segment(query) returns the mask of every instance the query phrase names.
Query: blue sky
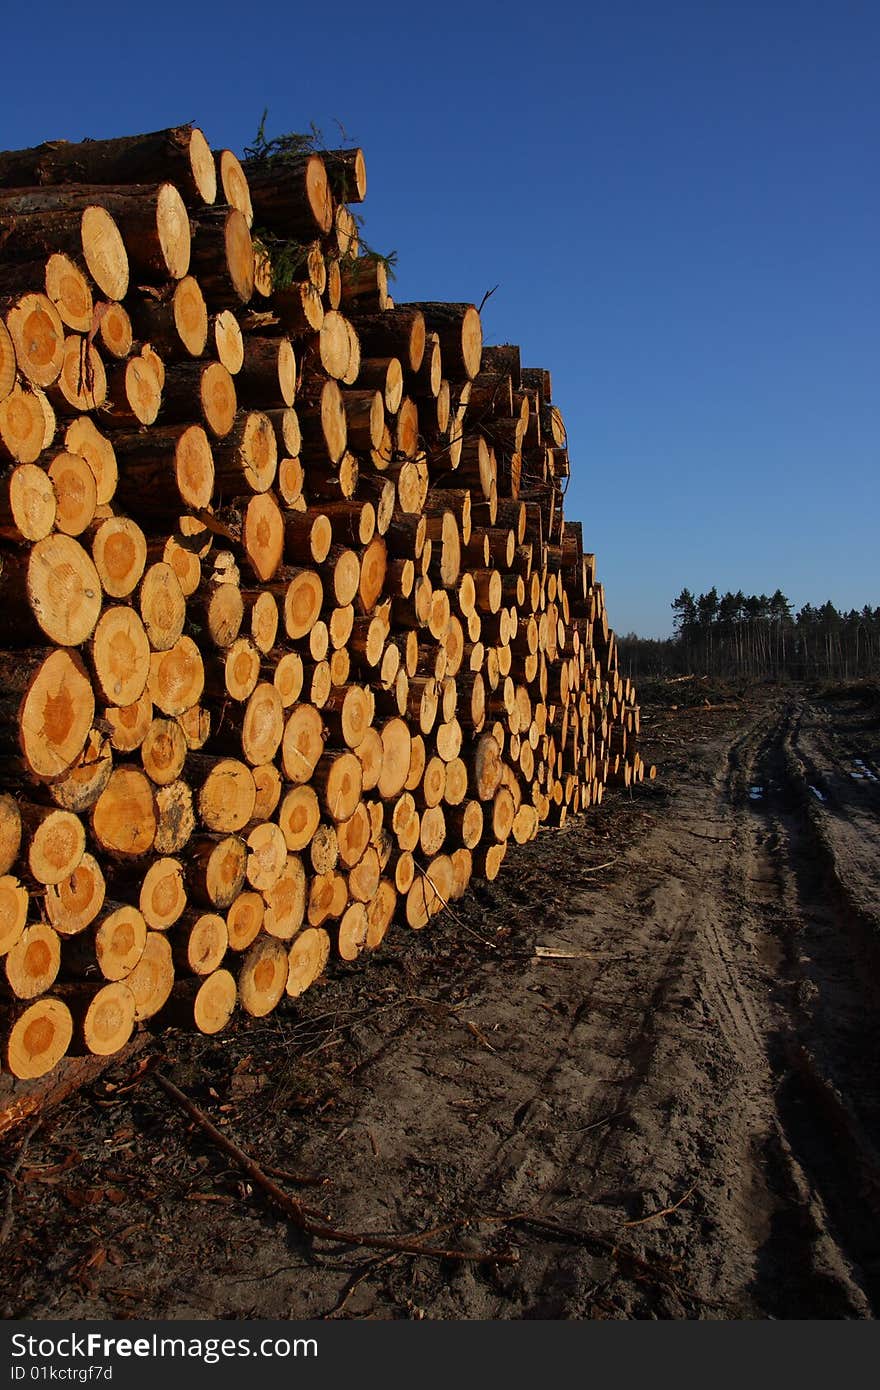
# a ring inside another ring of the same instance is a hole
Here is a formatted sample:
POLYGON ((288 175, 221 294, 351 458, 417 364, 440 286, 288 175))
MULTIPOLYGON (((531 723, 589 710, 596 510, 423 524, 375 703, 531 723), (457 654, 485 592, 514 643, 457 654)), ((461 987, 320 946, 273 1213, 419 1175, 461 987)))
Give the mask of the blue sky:
POLYGON ((880 604, 880 466, 880 7, 872 0, 724 0, 605 0, 576 9, 559 3, 445 4, 422 14, 414 3, 312 5, 165 3, 136 7, 95 0, 88 7, 43 4, 37 13, 18 7, 5 15, 3 146, 129 133, 195 119, 214 145, 242 151, 267 107, 269 134, 319 126, 330 144, 337 121, 366 150, 369 190, 363 212, 370 244, 399 254, 396 298, 471 299, 500 286, 484 310, 485 340, 520 342, 524 364, 549 367, 569 432, 573 468, 565 514, 583 522, 616 629, 661 636, 671 629, 671 601, 682 587, 784 591, 794 603, 880 604))

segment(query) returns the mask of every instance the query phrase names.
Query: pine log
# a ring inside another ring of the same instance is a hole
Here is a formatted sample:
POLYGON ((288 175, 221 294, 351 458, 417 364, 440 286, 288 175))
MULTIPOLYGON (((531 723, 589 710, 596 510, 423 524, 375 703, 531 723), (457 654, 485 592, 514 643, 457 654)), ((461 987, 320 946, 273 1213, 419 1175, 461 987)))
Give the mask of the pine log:
POLYGON ((17 385, 0 401, 0 457, 21 463, 34 463, 46 445, 46 425, 44 412, 38 395, 17 385))
POLYGON ((333 201, 324 162, 320 155, 306 153, 261 168, 259 161, 246 162, 245 167, 256 221, 281 237, 307 242, 319 234, 327 234, 333 225, 333 201))
POLYGON ((140 183, 150 179, 170 178, 178 183, 185 196, 194 201, 214 202, 217 189, 214 159, 203 133, 195 126, 185 125, 144 135, 81 142, 49 141, 35 148, 0 153, 0 186, 10 188, 78 182, 110 185, 140 183))
POLYGON ((56 252, 68 255, 77 268, 82 264, 107 300, 124 300, 129 284, 129 263, 124 241, 119 228, 111 215, 100 205, 92 203, 85 208, 45 212, 17 213, 0 209, 0 251, 6 262, 24 262, 48 257, 56 252))
POLYGON ((248 304, 252 296, 254 287, 254 249, 246 218, 238 209, 230 208, 200 214, 191 246, 191 266, 209 308, 226 309, 232 303, 248 304))

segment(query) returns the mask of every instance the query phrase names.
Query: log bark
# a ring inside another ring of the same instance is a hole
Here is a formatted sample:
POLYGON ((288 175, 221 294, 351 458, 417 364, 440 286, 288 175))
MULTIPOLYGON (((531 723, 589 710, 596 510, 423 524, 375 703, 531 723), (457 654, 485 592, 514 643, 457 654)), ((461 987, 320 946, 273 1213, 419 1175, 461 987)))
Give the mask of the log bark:
POLYGON ((0 188, 19 188, 29 185, 50 186, 78 182, 109 185, 141 183, 150 179, 173 178, 192 202, 214 203, 217 191, 216 174, 213 155, 200 129, 192 125, 184 125, 148 134, 79 142, 49 141, 30 149, 0 153, 0 188))

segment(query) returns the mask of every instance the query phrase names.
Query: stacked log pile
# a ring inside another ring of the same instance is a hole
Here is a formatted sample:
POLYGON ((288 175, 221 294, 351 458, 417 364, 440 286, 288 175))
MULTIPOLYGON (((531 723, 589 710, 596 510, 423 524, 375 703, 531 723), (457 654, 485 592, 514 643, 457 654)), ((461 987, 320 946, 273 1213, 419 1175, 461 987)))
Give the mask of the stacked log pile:
POLYGON ((45 1074, 69 1051, 113 1054, 146 1019, 186 1022, 210 1034, 226 1026, 236 1008, 259 1018, 316 981, 332 953, 349 962, 380 943, 394 919, 418 930, 464 892, 472 876, 496 877, 509 847, 601 800, 604 785, 643 779, 634 688, 617 674, 614 638, 580 525, 562 517, 570 459, 548 372, 521 367, 518 347, 483 347, 480 315, 471 303, 393 303, 382 259, 361 250, 351 204, 362 200, 367 180, 360 150, 311 153, 245 168, 230 151, 213 152, 199 129, 184 127, 152 135, 0 153, 0 940, 4 1066, 21 1079, 45 1074))

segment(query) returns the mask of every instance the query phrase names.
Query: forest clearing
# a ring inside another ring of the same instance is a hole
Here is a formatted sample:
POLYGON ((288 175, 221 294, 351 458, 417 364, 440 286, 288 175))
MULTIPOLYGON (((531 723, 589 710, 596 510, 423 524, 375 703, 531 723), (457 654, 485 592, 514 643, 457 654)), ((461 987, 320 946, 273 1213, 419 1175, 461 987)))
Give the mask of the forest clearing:
POLYGON ((725 686, 692 680, 657 684, 643 705, 644 753, 663 766, 657 782, 614 792, 585 817, 511 851, 513 871, 477 885, 422 934, 395 926, 365 966, 336 964, 325 982, 260 1023, 248 1020, 220 1039, 164 1032, 47 1115, 27 1140, 24 1128, 7 1136, 6 1317, 546 1318, 873 1318, 880 1302, 876 1190, 880 1173, 880 1088, 876 1074, 880 844, 880 703, 876 687, 725 686), (306 1238, 152 1078, 166 1075, 287 1192, 338 1227, 374 1234, 397 1232, 488 1258, 471 1264, 306 1238))

